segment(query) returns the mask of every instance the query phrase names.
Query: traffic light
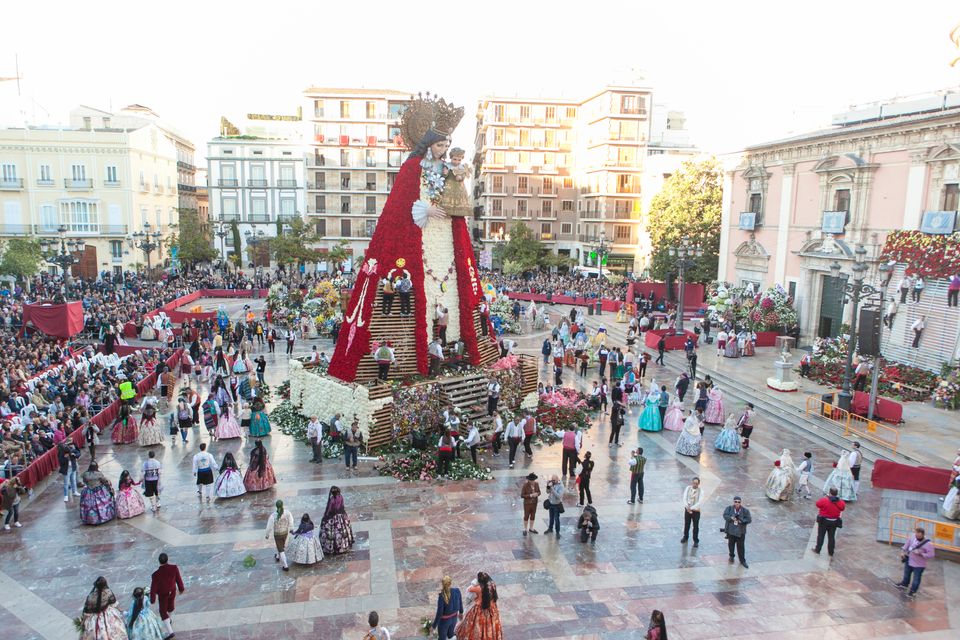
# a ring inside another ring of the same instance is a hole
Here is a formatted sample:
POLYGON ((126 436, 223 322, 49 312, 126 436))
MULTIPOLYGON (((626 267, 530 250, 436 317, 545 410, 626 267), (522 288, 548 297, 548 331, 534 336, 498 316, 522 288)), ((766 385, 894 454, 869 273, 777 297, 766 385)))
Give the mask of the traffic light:
POLYGON ((596 263, 597 257, 597 252, 592 250, 589 254, 590 260, 592 263, 596 263))

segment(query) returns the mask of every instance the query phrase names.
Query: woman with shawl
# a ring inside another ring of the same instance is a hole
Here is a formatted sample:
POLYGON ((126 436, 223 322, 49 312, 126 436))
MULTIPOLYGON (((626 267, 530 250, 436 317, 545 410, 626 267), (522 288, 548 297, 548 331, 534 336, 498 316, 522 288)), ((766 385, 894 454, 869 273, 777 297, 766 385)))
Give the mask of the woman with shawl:
POLYGON ((166 633, 163 629, 160 617, 150 609, 149 599, 143 587, 138 587, 134 590, 131 605, 126 617, 126 624, 130 640, 162 640, 166 637, 166 633))
POLYGON ((114 502, 112 489, 109 482, 100 471, 97 462, 91 462, 87 471, 82 474, 82 480, 84 484, 80 500, 81 520, 84 524, 97 525, 108 522, 116 517, 116 510, 114 502))
POLYGON ((327 555, 341 554, 349 550, 355 541, 349 518, 346 513, 343 498, 339 487, 333 486, 330 490, 326 507, 321 523, 320 539, 323 552, 327 555))
POLYGON ((303 514, 298 528, 292 532, 292 536, 287 544, 287 553, 290 561, 296 564, 309 565, 315 564, 323 559, 323 550, 313 522, 308 514, 303 514))
POLYGON ((250 426, 249 429, 251 437, 261 437, 268 436, 271 431, 271 427, 269 419, 265 409, 265 404, 262 398, 258 397, 253 398, 251 406, 250 426))
POLYGON ((498 599, 496 586, 488 574, 484 572, 479 572, 475 583, 468 588, 468 592, 476 598, 473 605, 467 612, 462 621, 457 627, 455 633, 458 640, 502 640, 503 632, 497 603, 498 599))
POLYGON ((270 488, 276 484, 276 478, 266 450, 261 440, 257 440, 254 447, 251 451, 248 469, 244 477, 244 485, 247 491, 252 492, 263 491, 270 488))
POLYGON ((651 380, 650 390, 644 402, 644 409, 639 419, 638 424, 639 429, 650 432, 656 432, 661 431, 663 427, 659 409, 660 393, 655 380, 651 380))
POLYGON ((838 461, 834 466, 824 485, 823 490, 824 494, 829 493, 829 488, 837 488, 839 498, 847 502, 856 501, 857 497, 854 487, 854 479, 850 467, 848 452, 844 450, 841 453, 838 461))
POLYGON ((218 498, 222 499, 226 499, 239 496, 245 494, 246 490, 240 470, 233 453, 227 452, 224 456, 215 485, 215 491, 218 498))
POLYGON ((737 432, 737 425, 733 414, 730 414, 724 424, 722 429, 715 439, 715 448, 720 451, 730 453, 739 453, 741 449, 741 442, 739 434, 737 432))
POLYGON ((142 410, 142 417, 139 431, 136 442, 137 446, 152 446, 163 443, 163 434, 157 419, 157 407, 154 401, 145 401, 142 410))
POLYGON ((682 431, 684 426, 684 416, 683 403, 679 398, 675 397, 668 409, 665 416, 663 425, 664 429, 674 431, 682 431))
POLYGON ((702 447, 702 435, 700 432, 700 423, 694 413, 690 412, 683 424, 683 429, 677 441, 676 448, 676 452, 681 455, 696 457, 700 455, 702 447))
POLYGON ((222 409, 220 414, 215 431, 215 436, 218 441, 227 439, 240 438, 242 434, 239 424, 236 419, 231 414, 230 405, 222 405, 222 409))
POLYGON ((121 519, 127 519, 144 513, 145 509, 144 501, 140 494, 135 488, 141 484, 138 482, 134 482, 129 471, 125 470, 121 473, 118 483, 118 491, 115 499, 117 516, 121 519))
POLYGON ((765 484, 765 492, 768 498, 775 501, 788 501, 792 498, 793 492, 796 486, 796 475, 794 466, 788 449, 784 449, 781 454, 781 457, 774 462, 774 466, 769 475, 765 484))
POLYGON ((101 576, 96 579, 93 588, 86 598, 81 618, 83 628, 80 635, 80 640, 128 640, 127 629, 122 614, 116 605, 116 597, 109 588, 106 579, 101 576))
POLYGON ((120 407, 117 419, 112 430, 111 439, 114 444, 131 444, 136 442, 138 434, 137 421, 133 416, 131 407, 124 402, 120 407))
POLYGON ((707 401, 704 416, 704 422, 708 424, 721 424, 724 420, 724 412, 723 393, 715 387, 712 387, 707 389, 707 401))

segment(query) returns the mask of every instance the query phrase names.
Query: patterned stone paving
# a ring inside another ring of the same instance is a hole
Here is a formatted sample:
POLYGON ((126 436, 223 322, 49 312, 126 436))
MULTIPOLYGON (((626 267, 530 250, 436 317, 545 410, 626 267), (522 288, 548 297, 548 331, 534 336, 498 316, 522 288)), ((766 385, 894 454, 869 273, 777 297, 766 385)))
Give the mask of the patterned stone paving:
MULTIPOLYGON (((335 460, 312 466, 307 448, 276 432, 267 442, 280 484, 272 491, 208 505, 197 502, 189 460, 206 435, 195 434, 187 446, 168 446, 158 454, 165 469, 162 513, 92 528, 80 526, 75 502, 65 506, 55 483, 23 510, 24 529, 0 536, 0 627, 3 638, 60 640, 73 637, 72 623, 95 576, 105 574, 124 606, 134 586, 148 584, 157 554, 166 550, 184 574, 188 592, 178 600, 177 638, 199 640, 361 638, 368 610, 377 609, 395 639, 419 638, 419 620, 432 614, 440 578, 447 573, 462 587, 481 569, 490 573, 498 584, 505 639, 522 640, 536 638, 610 640, 642 638, 651 609, 664 610, 671 638, 799 638, 956 637, 960 624, 956 595, 960 582, 958 565, 938 558, 925 573, 919 599, 910 602, 889 581, 900 572, 896 550, 872 540, 879 497, 864 481, 861 500, 849 506, 834 561, 810 553, 816 511, 811 502, 772 503, 762 494, 776 449, 813 450, 821 483, 835 455, 765 418, 759 421, 750 451, 737 455, 721 454, 708 445, 699 460, 674 455, 675 433, 638 434, 638 409, 630 412, 622 448, 607 448, 608 423, 601 417, 584 439, 596 462, 592 489, 602 528, 596 544, 582 544, 574 537, 575 497, 567 497, 562 536, 520 536, 519 485, 527 472, 539 473, 542 488, 561 463, 559 446, 540 448, 509 471, 504 457, 485 460, 495 471, 493 482, 405 484, 377 476, 369 461, 352 477, 335 460), (358 539, 352 552, 308 568, 294 566, 289 573, 280 572, 262 530, 274 500, 281 497, 296 516, 305 511, 319 519, 331 484, 341 485, 358 539), (748 570, 727 563, 720 514, 735 493, 741 495, 755 517, 747 538, 748 570), (702 476, 706 493, 699 550, 679 543, 682 527, 680 492, 693 475, 702 476), (628 506, 628 450, 639 443, 648 457, 645 504, 628 506), (258 560, 252 569, 242 566, 247 554, 258 560)), ((100 465, 114 482, 122 469, 139 469, 144 451, 126 446, 104 449, 100 465)), ((211 445, 218 459, 231 450, 244 461, 253 443, 246 439, 211 445)), ((285 377, 283 354, 268 357, 268 379, 275 384, 285 377)), ((525 337, 520 346, 536 353, 543 336, 525 337)), ((653 366, 653 374, 666 384, 675 374, 653 366)), ((707 427, 706 438, 710 445, 718 427, 707 427)), ((546 514, 540 514, 539 530, 546 528, 546 514)), ((298 343, 298 351, 308 351, 312 343, 298 343)))

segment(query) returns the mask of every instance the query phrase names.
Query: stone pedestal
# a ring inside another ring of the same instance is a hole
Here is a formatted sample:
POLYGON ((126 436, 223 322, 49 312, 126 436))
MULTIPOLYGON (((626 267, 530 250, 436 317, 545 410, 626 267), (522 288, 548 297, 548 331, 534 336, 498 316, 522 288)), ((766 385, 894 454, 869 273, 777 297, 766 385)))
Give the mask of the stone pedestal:
POLYGON ((781 359, 774 362, 775 376, 766 378, 768 387, 781 392, 793 392, 799 390, 799 385, 793 378, 793 363, 789 361, 789 353, 784 351, 781 355, 781 359))
POLYGON ((777 336, 775 346, 778 353, 791 353, 794 347, 794 338, 790 336, 777 336))

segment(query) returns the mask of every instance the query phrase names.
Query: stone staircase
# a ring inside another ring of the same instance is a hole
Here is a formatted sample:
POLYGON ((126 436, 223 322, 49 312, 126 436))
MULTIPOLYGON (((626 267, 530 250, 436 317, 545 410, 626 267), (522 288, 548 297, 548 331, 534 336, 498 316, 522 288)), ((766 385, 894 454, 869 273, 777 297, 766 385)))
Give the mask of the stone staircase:
MULTIPOLYGON (((912 302, 908 294, 906 302, 900 304, 892 328, 883 327, 881 350, 886 359, 938 373, 944 363, 955 365, 960 335, 960 307, 947 307, 948 280, 927 280, 919 302, 912 302), (914 335, 911 326, 920 316, 926 316, 925 325, 919 348, 911 348, 914 335)), ((897 264, 885 294, 888 298, 894 295, 899 303, 900 296, 897 287, 904 275, 905 265, 897 264)))

